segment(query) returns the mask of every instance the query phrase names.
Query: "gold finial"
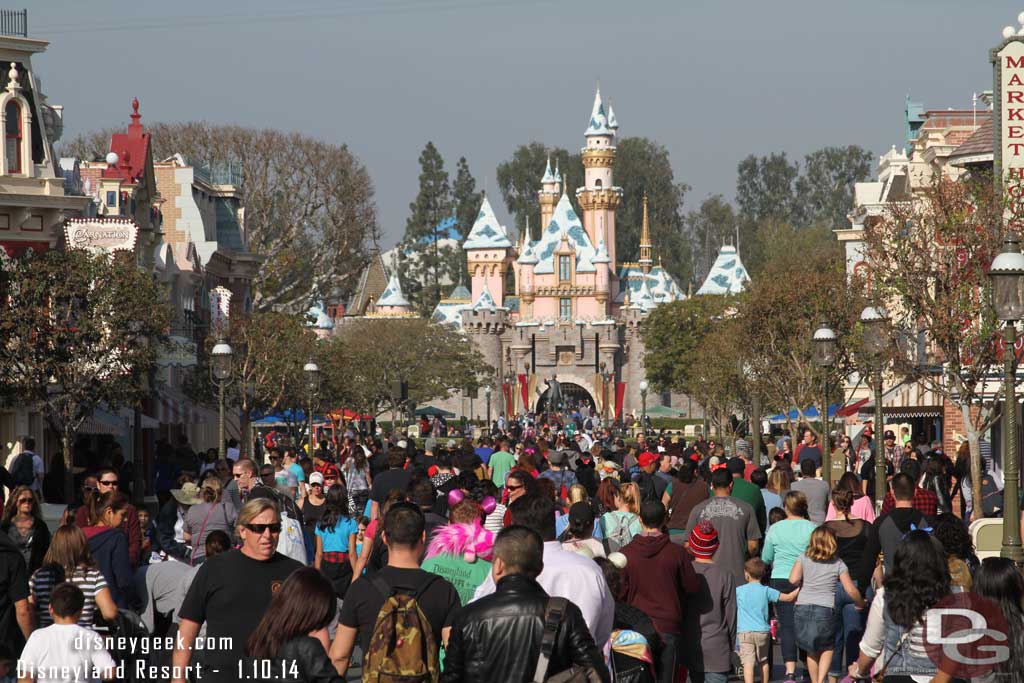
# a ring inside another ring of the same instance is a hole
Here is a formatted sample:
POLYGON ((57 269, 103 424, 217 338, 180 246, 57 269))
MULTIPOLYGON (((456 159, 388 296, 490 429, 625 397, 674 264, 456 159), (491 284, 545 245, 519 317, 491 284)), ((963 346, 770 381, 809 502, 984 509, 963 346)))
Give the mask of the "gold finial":
POLYGON ((652 247, 650 235, 648 205, 646 192, 644 192, 642 203, 643 208, 642 215, 642 230, 640 238, 640 256, 639 261, 644 273, 649 273, 653 264, 652 257, 652 247))

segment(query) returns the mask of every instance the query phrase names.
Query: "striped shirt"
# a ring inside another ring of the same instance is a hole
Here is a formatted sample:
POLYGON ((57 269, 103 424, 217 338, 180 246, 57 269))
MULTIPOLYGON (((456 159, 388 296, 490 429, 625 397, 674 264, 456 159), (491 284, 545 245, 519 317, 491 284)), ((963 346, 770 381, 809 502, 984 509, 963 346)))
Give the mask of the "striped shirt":
MULTIPOLYGON (((66 579, 81 589, 85 597, 84 605, 81 616, 78 622, 79 626, 90 627, 94 625, 96 610, 96 594, 109 586, 100 570, 95 568, 84 569, 80 567, 72 576, 66 579)), ((57 577, 52 567, 43 567, 32 574, 30 581, 31 592, 34 597, 37 622, 40 627, 53 625, 53 619, 49 612, 50 595, 57 577)))

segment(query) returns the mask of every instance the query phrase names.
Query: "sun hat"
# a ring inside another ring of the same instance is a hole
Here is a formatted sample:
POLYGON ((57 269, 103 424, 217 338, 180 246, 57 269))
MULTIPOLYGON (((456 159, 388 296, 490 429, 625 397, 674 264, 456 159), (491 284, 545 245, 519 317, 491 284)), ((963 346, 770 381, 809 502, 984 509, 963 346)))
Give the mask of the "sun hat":
POLYGON ((689 537, 689 550, 697 559, 711 559, 719 546, 719 536, 717 531, 711 521, 706 519, 700 521, 693 529, 689 537))
POLYGON ((171 494, 178 502, 184 505, 194 505, 203 502, 199 495, 199 488, 194 482, 187 482, 179 489, 172 489, 171 494))

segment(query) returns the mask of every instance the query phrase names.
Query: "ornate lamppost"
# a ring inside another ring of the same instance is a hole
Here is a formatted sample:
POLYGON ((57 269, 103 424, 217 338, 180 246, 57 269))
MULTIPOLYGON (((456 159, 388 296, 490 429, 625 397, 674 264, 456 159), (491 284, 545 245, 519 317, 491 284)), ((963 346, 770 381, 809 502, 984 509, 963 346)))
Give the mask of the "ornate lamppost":
POLYGON ((889 346, 888 326, 889 318, 885 310, 879 307, 867 306, 861 313, 860 320, 863 330, 864 347, 875 374, 873 385, 875 406, 874 427, 876 479, 875 496, 879 513, 886 493, 886 463, 882 433, 883 424, 882 407, 882 382, 885 362, 885 355, 889 346))
POLYGON ((218 406, 219 410, 218 429, 218 460, 225 460, 225 388, 231 382, 233 352, 232 347, 222 338, 211 350, 211 373, 212 379, 218 388, 218 406))
POLYGON ((600 361, 600 375, 602 379, 602 420, 606 426, 608 426, 610 417, 609 401, 611 400, 609 388, 614 380, 615 374, 613 368, 608 368, 605 361, 600 361))
POLYGON ((823 458, 822 467, 825 480, 831 487, 832 483, 831 458, 832 454, 828 410, 828 397, 829 393, 828 374, 836 361, 836 350, 837 336, 831 328, 823 325, 814 332, 813 338, 815 363, 823 370, 823 399, 821 405, 821 422, 823 430, 823 458))
POLYGON ((486 413, 485 434, 489 434, 491 427, 491 399, 492 389, 490 385, 484 386, 484 391, 486 402, 486 413))
POLYGON ((314 406, 320 390, 320 378, 321 372, 318 366, 315 362, 311 361, 305 364, 303 368, 307 386, 307 415, 309 438, 309 454, 311 458, 314 450, 314 435, 313 416, 314 406))
POLYGON ((1004 331, 1003 426, 1002 431, 1004 482, 1004 494, 1003 531, 1001 556, 1012 560, 1019 565, 1024 563, 1020 528, 1019 467, 1017 448, 1016 399, 1015 392, 1016 370, 1016 322, 1024 318, 1024 256, 1021 252, 1018 237, 1011 231, 1005 239, 1003 251, 996 256, 991 265, 989 274, 992 284, 992 304, 998 319, 1004 323, 1004 331))
POLYGON ((646 416, 647 394, 649 386, 646 378, 639 383, 642 405, 641 428, 641 433, 646 434, 646 416))

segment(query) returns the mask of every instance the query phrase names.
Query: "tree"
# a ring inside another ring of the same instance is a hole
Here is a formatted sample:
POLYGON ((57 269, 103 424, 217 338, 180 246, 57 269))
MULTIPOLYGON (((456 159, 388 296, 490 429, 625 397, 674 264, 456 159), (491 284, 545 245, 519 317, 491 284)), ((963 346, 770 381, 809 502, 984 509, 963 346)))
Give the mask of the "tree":
POLYGON ((547 147, 538 141, 516 147, 511 159, 498 165, 496 173, 499 188, 508 211, 513 215, 519 236, 530 225, 532 236, 539 236, 547 226, 539 225, 540 211, 538 193, 541 189, 541 181, 549 158, 553 169, 557 167, 561 175, 564 189, 575 209, 579 213, 575 200, 575 190, 583 184, 584 173, 579 154, 572 154, 559 147, 547 147))
POLYGON ((750 379, 744 371, 744 355, 742 346, 736 343, 736 339, 744 337, 741 322, 733 315, 726 315, 709 321, 708 332, 702 336, 693 347, 691 355, 692 368, 688 374, 686 386, 689 393, 704 409, 705 414, 717 428, 718 433, 734 441, 736 435, 730 417, 735 410, 744 409, 748 402, 750 387, 750 379))
POLYGON ((680 273, 684 281, 691 281, 699 285, 706 277, 715 260, 719 248, 724 244, 734 242, 738 225, 738 219, 732 206, 720 195, 711 195, 703 200, 698 210, 688 212, 686 219, 686 230, 690 245, 690 273, 680 273))
POLYGON ((618 140, 614 173, 615 183, 623 188, 623 195, 616 217, 616 248, 619 261, 636 261, 639 257, 639 245, 642 225, 643 195, 648 197, 650 231, 656 254, 663 259, 664 267, 677 276, 686 276, 689 269, 682 208, 685 194, 690 188, 684 183, 675 182, 668 151, 664 146, 646 138, 637 137, 618 140))
POLYGON ((727 308, 734 302, 727 297, 711 296, 696 296, 685 300, 661 304, 652 310, 640 327, 645 350, 644 365, 647 379, 660 391, 670 390, 682 393, 691 393, 694 389, 694 377, 700 366, 697 360, 697 352, 706 337, 717 334, 717 327, 727 308))
POLYGON ((6 300, 0 311, 0 383, 5 393, 25 405, 38 406, 51 429, 60 437, 63 454, 65 500, 73 500, 73 444, 83 423, 100 405, 113 409, 137 405, 152 389, 148 378, 155 365, 157 345, 171 322, 171 313, 159 284, 135 266, 131 259, 73 251, 50 251, 13 260, 0 259, 0 300, 6 300))
MULTIPOLYGON (((248 249, 265 259, 253 282, 253 308, 260 311, 281 309, 297 313, 305 312, 316 299, 337 289, 354 285, 368 258, 368 247, 379 238, 372 180, 364 165, 343 145, 331 144, 296 133, 195 122, 159 123, 149 126, 155 158, 162 159, 180 153, 187 161, 217 170, 230 166, 241 171, 237 180, 245 202, 245 232, 248 249)), ((85 159, 102 159, 109 148, 110 134, 121 131, 109 129, 78 136, 61 153, 85 159)))
MULTIPOLYGON (((466 158, 462 156, 458 162, 456 176, 452 189, 452 197, 456 222, 456 228, 460 236, 460 242, 465 240, 472 228, 480 209, 483 194, 476 191, 476 181, 471 173, 466 158)), ((456 260, 451 271, 461 276, 466 276, 466 261, 461 250, 457 250, 455 254, 456 260)))
POLYGON ((751 155, 742 160, 737 168, 736 199, 740 217, 744 220, 756 224, 766 220, 786 222, 797 222, 799 205, 795 192, 795 186, 799 173, 799 164, 788 160, 785 151, 762 157, 751 155))
POLYGON ((415 199, 410 205, 411 214, 407 222, 403 245, 404 250, 416 255, 409 268, 402 271, 406 279, 420 282, 424 288, 420 293, 412 294, 414 303, 423 314, 432 311, 441 297, 441 281, 446 275, 447 267, 453 260, 450 247, 441 244, 441 223, 452 215, 452 200, 448 177, 441 155, 432 142, 428 142, 419 158, 421 170, 419 177, 419 190, 415 199))
POLYGON ((804 159, 803 172, 794 187, 801 207, 799 214, 806 224, 822 224, 830 230, 848 226, 847 214, 854 208, 854 184, 868 178, 871 171, 872 153, 859 146, 851 145, 846 147, 826 147, 808 154, 804 159))
POLYGON ((399 383, 407 382, 409 398, 418 404, 445 397, 452 391, 477 382, 493 374, 494 369, 488 366, 475 346, 458 330, 421 318, 378 319, 355 320, 342 326, 338 341, 344 348, 344 354, 331 353, 326 368, 333 384, 345 383, 351 390, 350 405, 371 414, 390 409, 393 419, 402 407, 401 397, 395 391, 399 383))
POLYGON ((863 299, 848 287, 844 263, 840 252, 833 246, 822 246, 815 243, 813 236, 797 231, 790 235, 787 241, 788 249, 766 263, 760 277, 755 278, 739 304, 737 317, 747 373, 768 408, 787 412, 795 407, 801 423, 805 421, 804 412, 808 406, 821 404, 823 387, 826 379, 830 387, 841 387, 853 368, 854 326, 863 307, 863 299), (838 336, 837 362, 827 370, 820 369, 814 361, 813 333, 822 324, 828 325, 838 336), (800 272, 799 286, 794 286, 793 273, 800 272))
POLYGON ((985 405, 992 390, 990 375, 1003 360, 1004 346, 991 302, 991 287, 986 273, 1005 236, 1004 216, 1016 223, 1021 213, 1019 204, 1003 200, 995 190, 990 176, 957 181, 940 180, 908 201, 890 204, 880 220, 866 222, 864 234, 864 256, 871 299, 888 310, 893 328, 899 336, 924 334, 928 350, 927 358, 917 358, 904 353, 906 349, 896 348, 896 374, 921 382, 960 410, 970 446, 973 500, 981 500, 980 435, 996 423, 1000 415, 1001 402, 985 405))

